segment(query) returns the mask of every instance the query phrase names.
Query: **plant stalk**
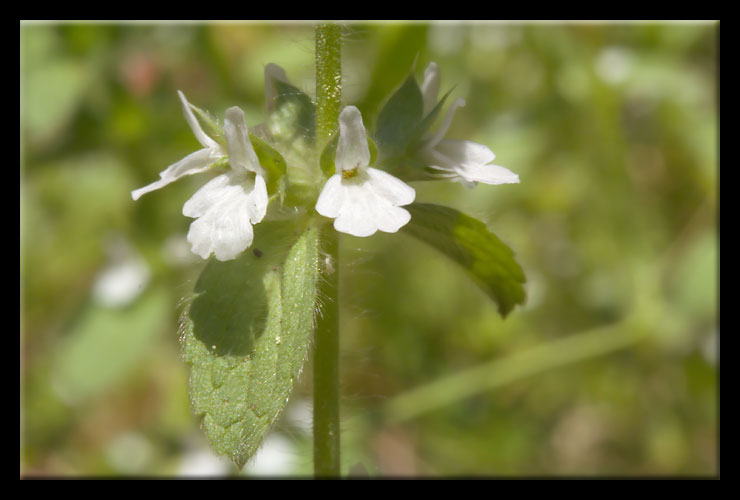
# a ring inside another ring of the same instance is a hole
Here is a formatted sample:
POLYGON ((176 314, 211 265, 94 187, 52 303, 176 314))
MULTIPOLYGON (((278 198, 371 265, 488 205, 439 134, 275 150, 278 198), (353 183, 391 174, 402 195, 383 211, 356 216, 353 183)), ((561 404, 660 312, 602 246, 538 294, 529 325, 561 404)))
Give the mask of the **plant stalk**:
MULTIPOLYGON (((321 302, 321 311, 317 318, 314 346, 313 387, 313 408, 314 473, 316 477, 340 477, 339 384, 339 235, 329 223, 321 228, 322 258, 326 259, 323 266, 319 294, 321 302)), ((316 91, 316 137, 319 150, 333 137, 338 125, 338 118, 341 107, 341 50, 340 27, 332 24, 321 24, 315 27, 316 91)))

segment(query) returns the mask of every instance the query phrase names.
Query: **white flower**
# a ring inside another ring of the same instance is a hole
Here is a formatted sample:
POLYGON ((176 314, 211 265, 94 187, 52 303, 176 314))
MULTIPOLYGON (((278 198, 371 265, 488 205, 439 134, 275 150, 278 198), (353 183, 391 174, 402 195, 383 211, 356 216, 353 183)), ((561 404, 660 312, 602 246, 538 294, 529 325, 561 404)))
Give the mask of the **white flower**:
POLYGON ((189 103, 182 92, 177 90, 181 101, 185 118, 197 139, 204 148, 187 156, 160 173, 160 180, 139 189, 132 191, 132 199, 137 200, 144 194, 161 188, 184 176, 199 173, 208 169, 215 162, 229 153, 224 148, 204 132, 195 117, 189 103))
MULTIPOLYGON (((457 108, 465 105, 465 101, 459 97, 450 107, 440 129, 432 136, 426 139, 420 150, 421 159, 432 168, 438 171, 438 175, 454 181, 458 181, 467 187, 473 187, 479 182, 490 184, 519 183, 518 175, 501 166, 490 164, 496 156, 487 146, 470 141, 460 140, 444 139, 457 108)), ((436 63, 431 62, 425 71, 421 88, 424 106, 424 117, 437 105, 437 97, 440 86, 440 70, 436 63)))
POLYGON ((197 191, 183 206, 183 215, 197 219, 191 224, 187 237, 193 252, 205 259, 213 252, 217 259, 222 261, 234 259, 253 242, 253 225, 261 221, 266 213, 268 198, 263 172, 253 147, 249 140, 243 111, 237 107, 228 108, 225 113, 224 133, 227 145, 226 149, 204 133, 183 94, 179 92, 186 119, 197 138, 204 148, 169 167, 160 174, 161 180, 131 193, 135 201, 143 194, 160 188, 184 176, 204 171, 210 167, 214 161, 228 155, 231 170, 212 179, 197 191))
POLYGON ((411 216, 408 211, 400 207, 412 203, 415 197, 415 190, 397 178, 380 170, 369 167, 370 155, 366 133, 359 110, 352 105, 343 109, 339 117, 339 125, 340 131, 335 158, 336 174, 328 179, 320 195, 316 205, 317 212, 324 216, 335 219, 334 227, 338 231, 361 237, 373 235, 378 230, 391 233, 396 232, 409 221, 411 216))

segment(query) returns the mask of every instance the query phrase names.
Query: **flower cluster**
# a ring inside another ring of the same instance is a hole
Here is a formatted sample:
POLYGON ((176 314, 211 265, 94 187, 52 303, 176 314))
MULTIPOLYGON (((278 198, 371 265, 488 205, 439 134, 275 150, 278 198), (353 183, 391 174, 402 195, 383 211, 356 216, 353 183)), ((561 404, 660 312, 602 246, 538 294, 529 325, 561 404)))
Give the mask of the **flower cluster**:
MULTIPOLYGON (((270 199, 266 182, 267 173, 260 161, 250 138, 243 111, 237 107, 226 109, 222 134, 206 133, 183 93, 178 91, 186 121, 203 148, 189 155, 161 172, 159 180, 132 192, 133 199, 163 187, 185 176, 205 172, 228 162, 230 168, 207 182, 183 205, 183 215, 193 218, 187 237, 193 252, 205 259, 213 253, 218 260, 232 260, 251 245, 254 238, 253 226, 265 218, 270 199)), ((367 133, 359 109, 348 105, 340 113, 333 174, 324 183, 314 207, 318 214, 334 219, 334 228, 338 231, 360 237, 370 236, 378 231, 394 233, 410 221, 411 215, 404 207, 415 200, 415 190, 404 181, 372 165, 367 133)), ((456 110, 466 102, 458 98, 449 108, 440 128, 433 134, 421 138, 413 149, 415 158, 432 172, 432 178, 447 179, 460 182, 468 188, 480 182, 488 184, 519 183, 518 176, 504 167, 490 164, 496 155, 486 146, 470 141, 444 138, 456 110)), ((438 66, 433 62, 426 68, 420 89, 423 102, 422 116, 427 117, 437 105, 441 78, 438 66)), ((265 70, 265 89, 268 111, 272 110, 280 86, 289 86, 284 70, 271 63, 265 70)))

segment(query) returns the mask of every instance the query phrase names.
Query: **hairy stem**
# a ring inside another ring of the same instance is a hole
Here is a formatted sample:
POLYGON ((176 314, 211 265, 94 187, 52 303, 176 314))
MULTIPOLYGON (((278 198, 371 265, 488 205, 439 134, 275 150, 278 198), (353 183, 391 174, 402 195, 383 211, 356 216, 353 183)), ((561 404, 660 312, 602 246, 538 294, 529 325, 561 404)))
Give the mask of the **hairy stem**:
POLYGON ((341 110, 341 49, 340 26, 333 24, 319 24, 315 30, 316 89, 317 110, 316 114, 317 145, 321 151, 326 142, 332 138, 337 128, 339 114, 341 110))
MULTIPOLYGON (((322 302, 321 312, 317 320, 314 347, 314 371, 313 375, 314 423, 313 429, 314 447, 314 474, 318 477, 338 477, 340 473, 339 385, 339 268, 338 261, 339 235, 330 224, 322 227, 322 252, 325 259, 319 292, 322 302)), ((330 24, 319 24, 315 30, 317 110, 316 115, 317 147, 322 148, 335 132, 341 107, 341 47, 339 26, 330 24)))

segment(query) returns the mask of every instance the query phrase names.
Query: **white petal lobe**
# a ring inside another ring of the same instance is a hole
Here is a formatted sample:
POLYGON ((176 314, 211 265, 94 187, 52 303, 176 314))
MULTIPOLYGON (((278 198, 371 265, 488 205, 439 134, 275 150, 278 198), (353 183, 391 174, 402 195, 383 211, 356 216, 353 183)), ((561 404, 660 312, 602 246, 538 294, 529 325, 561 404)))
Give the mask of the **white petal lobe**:
POLYGON ((220 146, 204 132, 196 118, 184 94, 178 90, 178 94, 181 101, 184 115, 187 122, 199 142, 206 148, 217 148, 220 146))
POLYGON ((457 164, 474 164, 483 165, 495 160, 495 155, 491 149, 484 145, 472 141, 444 139, 435 148, 435 150, 449 158, 457 164))
POLYGON ((253 237, 252 224, 261 221, 265 214, 268 200, 264 180, 258 174, 252 180, 249 174, 231 171, 213 179, 193 195, 183 206, 183 214, 198 219, 191 224, 187 238, 192 246, 192 251, 205 259, 212 253, 220 260, 232 260, 252 244, 253 237))
POLYGON ((360 172, 356 176, 346 179, 337 173, 328 180, 317 202, 316 209, 320 214, 328 217, 335 218, 334 227, 338 231, 360 237, 370 236, 379 230, 391 233, 396 232, 410 220, 410 213, 399 206, 413 202, 415 190, 398 179, 377 169, 368 168, 366 172, 360 172))
POLYGON ((368 168, 367 173, 369 177, 368 182, 370 186, 377 195, 396 206, 402 206, 407 205, 413 202, 416 194, 414 189, 399 179, 381 170, 373 168, 368 168))
POLYGON ((248 212, 251 223, 254 224, 261 222, 266 214, 267 207, 269 200, 266 186, 264 178, 261 175, 257 174, 253 182, 253 187, 249 196, 248 212))
POLYGON ((342 208, 346 191, 342 185, 342 174, 335 174, 327 181, 318 199, 315 207, 317 212, 325 217, 334 218, 338 217, 342 208))
POLYGON ((208 169, 213 162, 217 160, 219 156, 209 149, 201 149, 187 156, 169 167, 160 173, 160 179, 148 185, 131 192, 133 200, 136 200, 144 194, 161 188, 173 182, 182 177, 202 172, 208 169))
POLYGON ((339 115, 339 123, 340 133, 337 146, 335 161, 335 165, 338 173, 368 166, 370 161, 370 155, 367 138, 360 111, 355 106, 346 106, 339 115))
POLYGON ((230 162, 233 169, 237 170, 241 169, 253 172, 261 173, 261 168, 257 156, 251 143, 248 137, 248 132, 243 111, 239 108, 235 106, 226 110, 225 115, 224 133, 226 137, 230 162))
POLYGON ((437 103, 437 99, 440 87, 441 73, 438 65, 431 61, 424 72, 424 78, 420 86, 423 99, 423 114, 426 116, 434 107, 437 103))

